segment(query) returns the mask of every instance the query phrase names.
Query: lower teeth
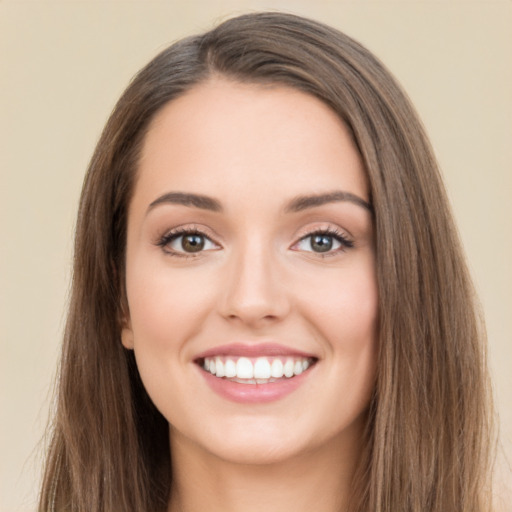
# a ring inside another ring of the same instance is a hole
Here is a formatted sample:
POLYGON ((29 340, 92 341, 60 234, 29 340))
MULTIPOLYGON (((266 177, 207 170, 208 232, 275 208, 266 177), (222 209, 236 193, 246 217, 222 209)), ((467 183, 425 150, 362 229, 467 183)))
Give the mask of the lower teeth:
POLYGON ((277 378, 261 379, 247 379, 229 378, 223 377, 223 379, 233 382, 239 383, 242 384, 265 384, 275 382, 281 380, 283 380, 283 378, 279 379, 277 378))

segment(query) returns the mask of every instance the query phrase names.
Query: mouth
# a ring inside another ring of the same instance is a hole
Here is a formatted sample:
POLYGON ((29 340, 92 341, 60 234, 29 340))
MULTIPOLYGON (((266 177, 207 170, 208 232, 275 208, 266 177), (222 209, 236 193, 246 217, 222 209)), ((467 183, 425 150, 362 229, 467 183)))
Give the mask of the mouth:
POLYGON ((280 345, 274 344, 260 344, 256 345, 242 344, 232 344, 213 348, 197 356, 194 361, 206 383, 215 393, 228 400, 241 403, 261 403, 270 402, 281 399, 298 389, 308 380, 309 376, 319 360, 316 356, 280 345))
POLYGON ((206 372, 217 378, 227 380, 241 384, 267 384, 276 382, 287 379, 291 379, 304 373, 316 363, 317 358, 313 357, 295 356, 262 356, 258 357, 230 356, 210 356, 197 359, 196 363, 206 372))

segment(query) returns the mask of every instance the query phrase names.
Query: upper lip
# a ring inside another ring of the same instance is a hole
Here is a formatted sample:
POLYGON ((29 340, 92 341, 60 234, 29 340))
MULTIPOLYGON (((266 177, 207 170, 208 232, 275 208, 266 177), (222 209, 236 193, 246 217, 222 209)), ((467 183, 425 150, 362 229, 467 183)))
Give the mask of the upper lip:
POLYGON ((230 343, 232 344, 219 345, 198 354, 194 359, 203 359, 207 357, 222 356, 254 357, 277 356, 291 356, 309 358, 318 358, 313 354, 287 346, 275 343, 259 343, 255 344, 243 343, 230 343))

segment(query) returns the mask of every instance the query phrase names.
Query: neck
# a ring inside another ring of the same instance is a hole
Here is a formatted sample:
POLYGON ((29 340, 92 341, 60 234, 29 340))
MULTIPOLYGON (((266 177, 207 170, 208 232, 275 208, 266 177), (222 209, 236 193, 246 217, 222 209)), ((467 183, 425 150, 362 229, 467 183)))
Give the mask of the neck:
POLYGON ((173 433, 171 440, 173 479, 169 512, 195 512, 205 510, 212 512, 282 512, 286 510, 297 512, 304 512, 313 510, 321 512, 340 512, 348 510, 348 504, 355 467, 361 453, 359 442, 354 442, 354 437, 349 444, 338 438, 317 448, 281 461, 268 464, 242 464, 222 459, 213 454, 204 451, 191 441, 173 433))

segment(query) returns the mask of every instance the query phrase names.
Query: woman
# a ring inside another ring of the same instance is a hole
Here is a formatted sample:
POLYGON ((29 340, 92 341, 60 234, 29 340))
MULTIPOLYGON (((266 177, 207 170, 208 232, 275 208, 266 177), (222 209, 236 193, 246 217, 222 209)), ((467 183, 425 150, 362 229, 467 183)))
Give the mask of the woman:
POLYGON ((411 105, 392 77, 370 53, 348 37, 319 23, 286 14, 260 13, 231 19, 208 33, 183 40, 161 53, 137 75, 117 104, 93 155, 82 193, 76 235, 74 281, 62 359, 57 411, 39 510, 127 511, 252 510, 387 511, 486 511, 489 417, 484 348, 471 285, 432 151, 411 105))

